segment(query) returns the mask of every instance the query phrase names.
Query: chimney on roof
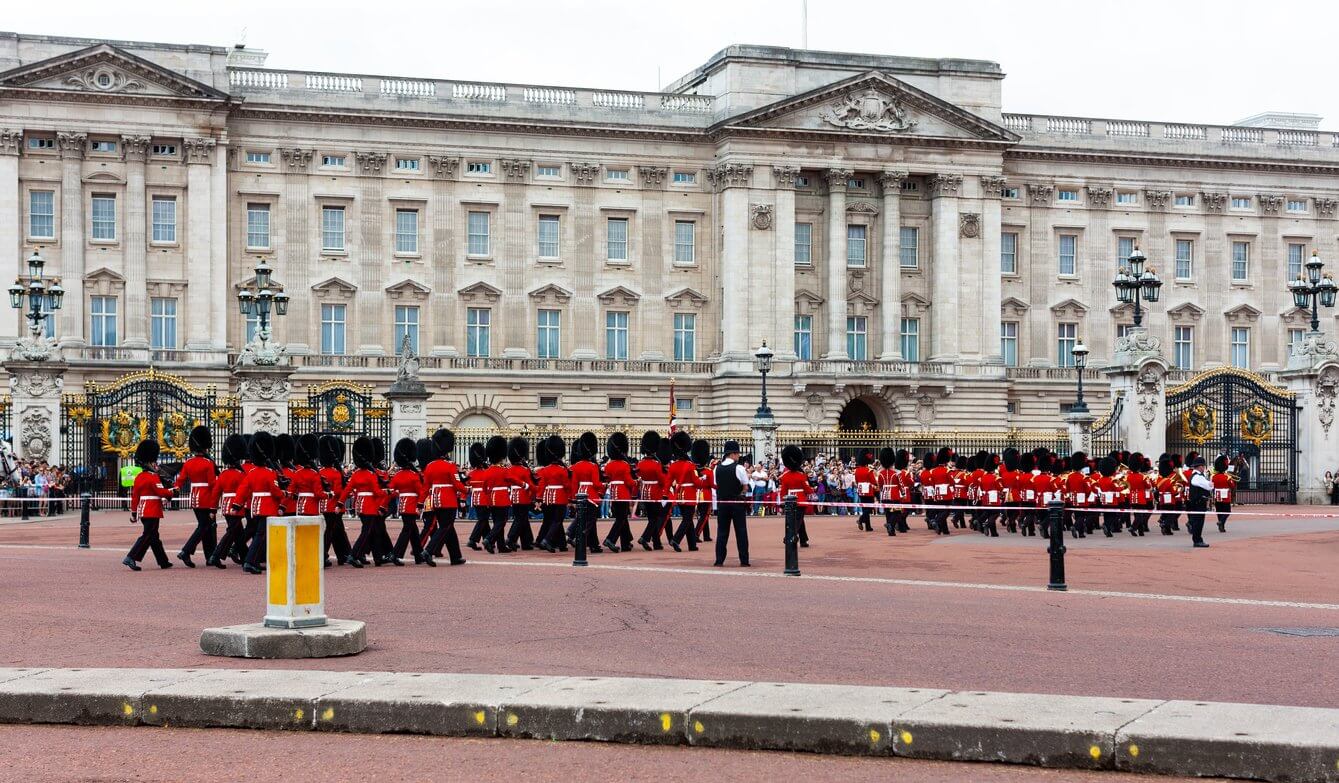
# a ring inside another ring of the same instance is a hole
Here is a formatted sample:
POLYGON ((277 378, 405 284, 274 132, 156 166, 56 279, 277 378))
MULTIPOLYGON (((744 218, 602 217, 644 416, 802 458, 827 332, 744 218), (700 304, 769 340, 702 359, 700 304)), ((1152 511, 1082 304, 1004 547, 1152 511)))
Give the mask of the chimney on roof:
POLYGON ((1323 117, 1317 114, 1272 111, 1260 113, 1232 123, 1233 126, 1242 127, 1293 129, 1300 130, 1318 130, 1323 117))

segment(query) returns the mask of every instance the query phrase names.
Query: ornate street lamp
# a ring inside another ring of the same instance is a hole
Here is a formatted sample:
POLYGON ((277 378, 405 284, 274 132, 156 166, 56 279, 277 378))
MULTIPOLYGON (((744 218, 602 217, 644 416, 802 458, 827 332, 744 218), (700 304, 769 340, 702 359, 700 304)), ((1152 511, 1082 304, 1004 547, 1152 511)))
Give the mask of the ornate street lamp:
POLYGON ((277 365, 281 351, 270 347, 271 329, 271 316, 287 316, 290 296, 282 291, 276 291, 273 287, 273 269, 262 256, 254 268, 255 277, 253 285, 238 291, 237 298, 240 312, 244 317, 257 316, 256 337, 243 348, 242 361, 262 365, 277 365))
POLYGON ((1312 334, 1319 334, 1319 307, 1334 307, 1339 286, 1329 274, 1323 272, 1324 264, 1319 258, 1317 251, 1313 251, 1311 258, 1305 265, 1305 271, 1294 280, 1288 283, 1288 289, 1292 293, 1295 305, 1299 308, 1310 309, 1310 328, 1312 334))
POLYGON ((761 402, 755 413, 755 417, 769 419, 773 416, 767 401, 766 379, 770 370, 774 353, 767 345, 764 340, 761 346, 755 353, 756 366, 762 377, 761 394, 761 402))
POLYGON ((27 260, 28 270, 28 282, 26 286, 18 279, 8 289, 11 307, 18 310, 26 310, 24 315, 27 320, 31 340, 34 345, 44 339, 43 334, 43 325, 46 317, 52 313, 61 309, 65 292, 58 279, 49 279, 44 277, 45 262, 39 248, 34 250, 27 260))
POLYGON ((1153 303, 1159 301, 1162 282, 1152 268, 1145 268, 1146 257, 1136 246, 1127 260, 1127 266, 1119 266, 1113 285, 1116 289, 1118 301, 1133 305, 1134 329, 1142 326, 1143 314, 1142 301, 1153 303))
POLYGON ((1083 384, 1083 373, 1086 366, 1086 361, 1090 351, 1080 337, 1072 349, 1074 363, 1077 373, 1077 393, 1076 400, 1071 409, 1071 413, 1088 413, 1088 407, 1084 399, 1083 384))

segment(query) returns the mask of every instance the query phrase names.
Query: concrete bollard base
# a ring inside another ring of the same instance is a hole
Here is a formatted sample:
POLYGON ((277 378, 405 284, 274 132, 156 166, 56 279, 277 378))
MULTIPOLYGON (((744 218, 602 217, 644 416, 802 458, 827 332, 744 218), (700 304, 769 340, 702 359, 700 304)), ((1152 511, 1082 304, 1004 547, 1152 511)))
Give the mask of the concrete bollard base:
POLYGON ((200 639, 200 648, 205 654, 224 657, 274 659, 322 658, 354 655, 363 651, 367 645, 365 622, 360 621, 331 619, 324 626, 292 629, 271 628, 259 623, 204 629, 200 639))

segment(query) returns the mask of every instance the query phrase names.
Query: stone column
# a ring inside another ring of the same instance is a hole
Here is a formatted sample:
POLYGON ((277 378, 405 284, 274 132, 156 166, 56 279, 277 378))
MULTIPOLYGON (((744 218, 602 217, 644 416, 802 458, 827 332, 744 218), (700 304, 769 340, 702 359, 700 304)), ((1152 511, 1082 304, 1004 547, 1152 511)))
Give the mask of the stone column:
MULTIPOLYGON (((595 278, 596 262, 593 230, 577 231, 576 256, 573 262, 574 280, 574 294, 571 305, 573 346, 571 359, 596 359, 603 355, 603 324, 600 320, 599 303, 596 296, 595 278)), ((599 163, 573 162, 568 165, 574 183, 575 219, 578 227, 591 225, 596 221, 595 194, 594 183, 600 172, 599 163)), ((643 266, 648 276, 654 263, 657 276, 662 277, 668 274, 659 270, 670 268, 673 260, 660 257, 660 246, 645 246, 647 262, 643 266)), ((643 223, 662 220, 660 215, 640 216, 643 223)))
MULTIPOLYGON (((638 358, 648 360, 662 360, 672 355, 672 316, 667 309, 665 296, 675 291, 673 278, 666 274, 673 262, 666 263, 662 242, 665 207, 664 187, 670 173, 667 166, 638 166, 641 209, 631 222, 629 240, 629 259, 640 269, 642 304, 638 307, 637 324, 642 336, 638 358)), ((575 226, 582 241, 597 265, 604 266, 604 256, 598 254, 599 244, 596 238, 602 234, 608 237, 604 214, 596 214, 588 205, 583 211, 583 222, 575 226)), ((700 315, 697 350, 699 357, 704 357, 717 350, 714 338, 704 327, 706 320, 700 315)))
POLYGON ((144 136, 122 136, 121 141, 126 163, 126 192, 124 210, 125 219, 124 238, 125 300, 122 305, 124 337, 122 344, 128 348, 147 349, 149 345, 147 330, 149 317, 147 295, 147 260, 148 238, 146 224, 145 162, 151 138, 144 136))
POLYGON ((430 301, 436 301, 424 312, 431 329, 431 356, 457 356, 458 352, 454 345, 456 316, 458 304, 455 271, 458 259, 464 255, 464 248, 456 242, 456 225, 462 218, 459 207, 455 200, 453 183, 460 160, 452 156, 428 156, 434 179, 432 187, 433 201, 426 207, 432 218, 430 253, 427 257, 434 290, 430 301))
POLYGON ((960 309, 964 306, 960 296, 959 251, 959 215, 957 195, 963 178, 955 174, 939 174, 931 178, 930 185, 933 200, 932 211, 934 251, 932 262, 932 308, 931 359, 935 361, 950 361, 960 356, 960 309))
POLYGON ((238 384, 238 395, 242 414, 241 431, 247 433, 265 431, 275 434, 289 431, 288 413, 291 390, 290 376, 296 371, 291 365, 238 365, 233 370, 233 375, 238 384))
POLYGON ((61 401, 66 362, 58 360, 36 361, 8 361, 3 365, 10 377, 11 411, 13 431, 13 447, 18 458, 60 462, 60 441, 61 401))
POLYGON ((354 296, 354 308, 357 320, 352 331, 359 336, 354 354, 383 356, 388 353, 385 346, 385 336, 389 333, 385 308, 384 278, 390 254, 385 242, 383 217, 389 206, 383 196, 383 171, 389 155, 383 152, 355 151, 354 158, 359 171, 360 197, 356 207, 359 217, 358 254, 350 260, 357 264, 356 279, 359 289, 354 296))
POLYGON ((1132 352, 1133 335, 1119 341, 1118 347, 1127 347, 1125 352, 1118 351, 1114 363, 1102 370, 1108 381, 1113 402, 1119 397, 1124 398, 1117 424, 1117 432, 1127 451, 1142 453, 1154 460, 1166 450, 1166 428, 1165 381, 1168 365, 1158 354, 1157 338, 1141 331, 1132 352))
MULTIPOLYGON (((24 210, 20 202, 18 171, 19 156, 23 138, 21 130, 0 129, 0 281, 6 286, 20 276, 23 237, 26 233, 23 227, 24 210)), ((0 318, 0 344, 13 344, 20 335, 20 319, 11 313, 11 317, 0 318)))
POLYGON ((899 361, 903 359, 900 342, 900 324, 902 312, 901 297, 900 232, 901 228, 900 205, 901 186, 909 174, 903 171, 883 171, 879 176, 883 197, 883 227, 882 236, 880 305, 881 331, 881 361, 899 361))
POLYGON ((416 376, 400 377, 385 393, 385 397, 392 403, 392 444, 403 438, 417 439, 427 437, 427 401, 433 396, 416 376))
POLYGON ((1002 237, 1002 212, 1000 198, 1006 180, 1000 176, 982 176, 980 180, 982 191, 982 217, 981 221, 982 249, 982 296, 981 317, 983 340, 981 355, 984 362, 990 364, 1003 364, 1000 336, 1002 293, 1001 247, 1002 237))
MULTIPOLYGON (((533 261, 538 255, 538 226, 535 234, 536 244, 530 247, 527 242, 527 228, 533 222, 527 197, 527 182, 532 164, 529 160, 505 159, 500 161, 504 181, 502 213, 502 252, 495 262, 499 268, 504 310, 499 311, 498 333, 502 340, 502 358, 529 358, 533 353, 527 348, 532 318, 529 312, 530 302, 526 295, 525 284, 526 271, 533 266, 533 261)), ((572 218, 564 213, 560 218, 559 239, 560 249, 566 222, 572 218)))
POLYGON ((1302 349, 1291 358, 1289 369, 1280 375, 1284 383, 1295 395, 1298 407, 1297 436, 1298 465, 1297 469, 1298 503, 1325 504, 1330 501, 1324 492, 1323 479, 1325 471, 1334 469, 1335 458, 1339 453, 1339 428, 1336 424, 1336 410, 1339 406, 1339 356, 1332 341, 1320 335, 1310 335, 1315 339, 1303 342, 1302 349))
POLYGON ((761 417, 755 415, 751 422, 751 428, 753 444, 753 455, 755 463, 765 459, 769 456, 775 457, 779 455, 777 447, 776 435, 778 428, 777 420, 773 416, 761 417))
MULTIPOLYGON (((229 244, 230 235, 229 224, 227 169, 228 151, 226 144, 220 142, 216 146, 214 153, 211 202, 210 287, 210 345, 215 350, 226 351, 228 338, 227 317, 234 299, 230 296, 228 266, 230 261, 229 244)), ((246 216, 244 210, 241 215, 243 222, 246 216)), ((305 211, 305 205, 301 205, 299 211, 305 211)))
POLYGON ((212 276, 209 272, 212 263, 213 217, 212 213, 213 195, 212 185, 214 157, 216 142, 210 138, 188 138, 183 141, 187 170, 187 198, 186 267, 199 277, 187 281, 187 337, 185 348, 189 350, 207 350, 212 346, 214 337, 210 333, 211 326, 212 276))
POLYGON ((61 345, 79 347, 85 344, 85 331, 84 314, 86 306, 84 291, 85 257, 84 204, 82 178, 82 163, 87 143, 87 135, 82 133, 57 133, 57 140, 62 161, 61 212, 61 256, 60 275, 66 294, 61 312, 59 338, 61 345))
POLYGON ((1096 418, 1095 414, 1085 411, 1086 412, 1070 413, 1064 417, 1068 429, 1071 453, 1081 451, 1086 454, 1091 452, 1091 431, 1092 425, 1096 418))
POLYGON ((829 191, 828 241, 826 286, 824 294, 828 308, 827 349, 823 358, 835 360, 847 360, 846 339, 847 300, 846 295, 847 265, 846 192, 847 182, 854 170, 833 168, 827 171, 829 191))
POLYGON ((776 360, 786 362, 795 360, 793 339, 795 310, 795 181, 800 168, 792 166, 773 166, 773 177, 775 192, 775 284, 771 302, 765 303, 775 315, 768 339, 769 346, 773 346, 776 360))
MULTIPOLYGON (((722 360, 747 361, 751 355, 747 322, 750 280, 749 271, 749 188, 752 179, 753 165, 745 163, 726 163, 712 170, 712 179, 721 195, 720 200, 724 240, 722 244, 721 263, 722 298, 721 325, 723 342, 721 356, 722 360)), ((704 241, 713 241, 710 236, 704 241)))
MULTIPOLYGON (((310 286, 326 278, 313 268, 315 260, 310 245, 310 217, 313 207, 309 191, 309 175, 315 150, 298 148, 281 148, 280 153, 285 170, 283 212, 283 253, 275 257, 275 276, 290 296, 289 315, 275 321, 283 326, 285 339, 280 341, 289 353, 311 353, 313 344, 319 345, 319 339, 312 336, 316 317, 310 286)), ((272 234, 271 245, 277 242, 272 234)), ((248 266, 253 259, 247 258, 248 266)))

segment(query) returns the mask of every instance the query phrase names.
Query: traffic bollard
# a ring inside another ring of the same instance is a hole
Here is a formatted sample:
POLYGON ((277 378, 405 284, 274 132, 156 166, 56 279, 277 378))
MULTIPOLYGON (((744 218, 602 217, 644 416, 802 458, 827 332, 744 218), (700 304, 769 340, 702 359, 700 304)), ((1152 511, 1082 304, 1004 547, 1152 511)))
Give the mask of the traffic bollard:
POLYGON ((1048 517, 1050 537, 1050 544, 1047 550, 1050 556, 1050 578, 1046 589, 1054 591, 1067 591, 1067 586, 1065 580, 1065 566, 1064 559, 1066 550, 1062 520, 1062 503, 1058 501, 1053 501, 1048 504, 1048 517))
POLYGON ((788 495, 784 502, 784 541, 785 560, 784 575, 793 576, 801 575, 798 563, 798 525, 799 509, 795 495, 788 495))
POLYGON ((587 522, 588 516, 594 508, 588 497, 579 498, 575 523, 574 546, 574 557, 573 566, 583 567, 588 565, 587 558, 587 522))
POLYGON ((86 492, 81 494, 80 498, 81 502, 81 510, 78 548, 90 548, 91 511, 92 499, 92 495, 86 492))

